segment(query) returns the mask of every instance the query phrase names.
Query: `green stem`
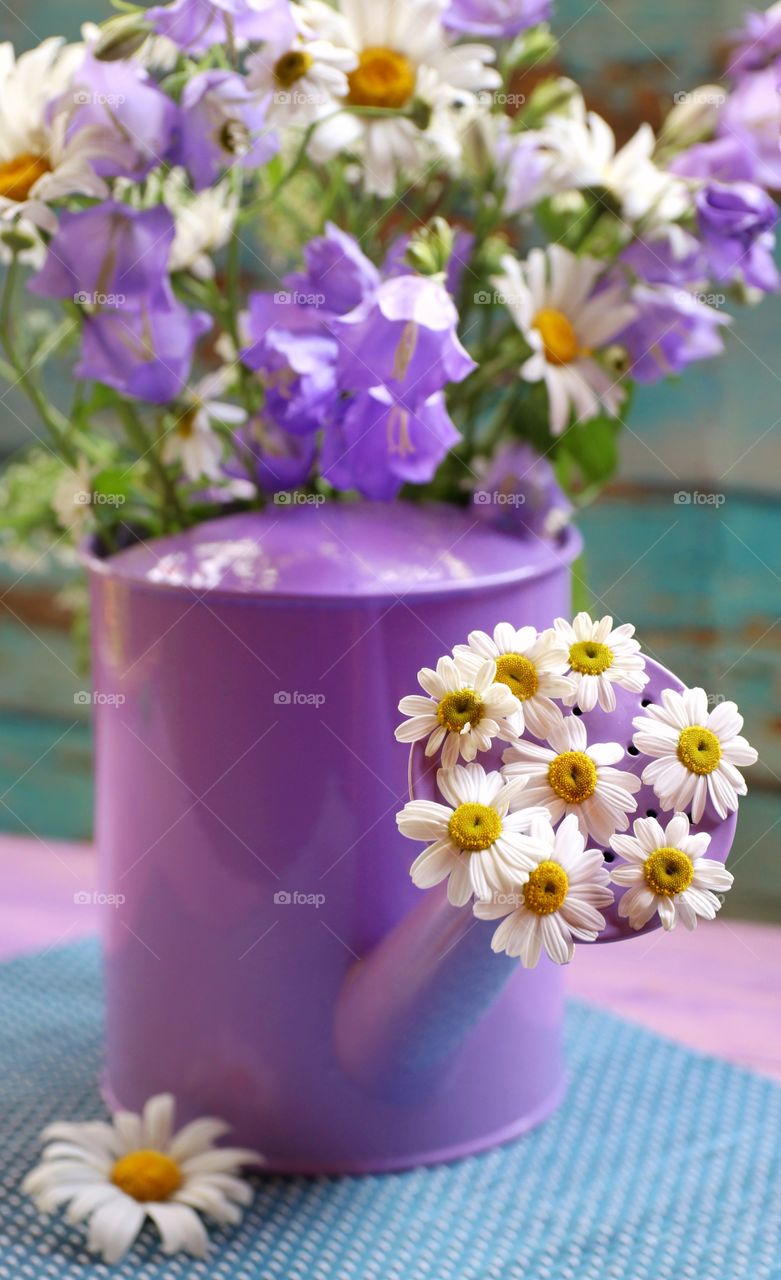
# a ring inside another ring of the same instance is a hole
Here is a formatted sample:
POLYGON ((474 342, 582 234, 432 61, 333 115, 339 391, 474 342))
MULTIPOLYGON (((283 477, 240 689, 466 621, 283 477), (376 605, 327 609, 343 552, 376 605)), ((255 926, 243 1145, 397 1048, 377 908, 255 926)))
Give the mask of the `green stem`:
POLYGON ((67 437, 69 428, 68 420, 48 399, 41 390, 20 356, 15 341, 13 316, 19 265, 18 256, 14 254, 8 267, 0 307, 0 340, 10 365, 11 376, 8 380, 12 388, 16 385, 23 390, 35 408, 41 420, 48 430, 58 451, 68 464, 74 466, 78 464, 78 458, 67 437))
POLYGON ((157 444, 148 434, 132 405, 118 399, 117 407, 130 442, 138 451, 141 457, 148 458, 157 480, 163 504, 163 519, 167 531, 174 531, 186 525, 186 514, 179 500, 178 494, 161 458, 157 444))
MULTIPOLYGON (((240 304, 241 260, 241 241, 238 229, 238 218, 234 223, 228 246, 226 278, 226 327, 237 351, 241 345, 238 323, 240 304)), ((238 209, 240 209, 243 186, 243 178, 240 170, 235 167, 231 176, 238 209)))

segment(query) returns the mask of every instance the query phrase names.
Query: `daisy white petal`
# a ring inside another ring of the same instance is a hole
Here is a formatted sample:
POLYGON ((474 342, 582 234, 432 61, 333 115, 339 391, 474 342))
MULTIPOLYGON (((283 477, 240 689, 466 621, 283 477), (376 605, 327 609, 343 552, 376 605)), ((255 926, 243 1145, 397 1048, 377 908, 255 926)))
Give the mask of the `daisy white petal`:
POLYGON ((69 91, 84 57, 84 46, 66 44, 59 38, 44 40, 39 46, 15 58, 11 45, 3 45, 4 56, 0 60, 0 221, 23 219, 50 232, 57 230, 57 220, 50 204, 73 195, 105 199, 109 189, 93 168, 93 162, 107 157, 115 159, 121 146, 114 131, 93 125, 73 130, 70 121, 77 106, 76 95, 69 91))
POLYGON ((475 673, 487 659, 495 661, 495 680, 509 689, 515 700, 511 721, 518 736, 522 736, 527 730, 537 737, 545 737, 561 717, 561 712, 554 699, 563 699, 570 691, 570 683, 564 674, 567 666, 567 654, 552 629, 539 634, 534 627, 526 626, 516 630, 510 623, 498 623, 492 637, 478 631, 470 633, 467 645, 458 645, 453 653, 466 672, 475 673))
MULTIPOLYGON (((358 55, 351 49, 315 36, 304 5, 295 5, 292 11, 297 30, 291 43, 286 29, 282 38, 264 44, 259 51, 247 59, 248 86, 262 99, 269 101, 267 117, 269 122, 285 126, 308 126, 338 109, 339 101, 349 95, 348 74, 358 66, 358 55)), ((320 7, 310 1, 309 16, 314 17, 320 7)), ((337 16, 332 12, 324 18, 335 26, 337 16)))
POLYGON ((524 808, 523 781, 507 785, 499 772, 487 773, 479 763, 442 768, 438 774, 438 788, 448 802, 448 807, 428 801, 410 801, 396 818, 401 833, 409 838, 431 842, 412 864, 411 877, 418 888, 429 888, 447 879, 449 900, 456 906, 464 906, 472 896, 484 899, 507 888, 532 865, 525 849, 524 836, 534 818, 540 816, 540 810, 524 808))
POLYGON ((556 243, 545 249, 533 248, 524 263, 507 254, 502 261, 502 274, 492 280, 533 354, 519 370, 521 379, 532 382, 544 381, 548 395, 550 428, 554 435, 561 435, 572 420, 588 421, 603 411, 612 417, 618 415, 625 393, 619 383, 593 358, 594 334, 598 333, 597 345, 605 346, 635 317, 635 309, 618 290, 600 288, 605 263, 592 258, 578 257, 556 243))
POLYGON ((568 716, 560 722, 549 736, 551 747, 542 747, 522 739, 506 750, 503 756, 503 776, 509 780, 521 777, 526 779, 526 802, 530 805, 543 805, 548 811, 551 821, 555 823, 565 814, 574 814, 584 838, 591 837, 602 845, 617 831, 624 830, 628 824, 627 815, 636 810, 635 794, 642 784, 636 775, 615 769, 602 763, 603 759, 621 760, 624 750, 617 744, 599 744, 589 747, 585 725, 580 717, 568 716))
POLYGON ((238 1221, 238 1205, 248 1204, 252 1190, 235 1176, 244 1165, 263 1162, 254 1151, 236 1148, 214 1148, 213 1143, 227 1132, 228 1126, 213 1117, 193 1121, 177 1133, 173 1133, 174 1101, 169 1093, 149 1098, 141 1116, 126 1112, 119 1113, 114 1123, 54 1124, 42 1135, 53 1140, 43 1152, 41 1162, 24 1178, 23 1189, 44 1213, 67 1205, 66 1216, 72 1224, 88 1222, 87 1247, 110 1264, 117 1263, 133 1243, 148 1215, 161 1233, 163 1252, 187 1251, 195 1256, 204 1256, 209 1242, 196 1208, 225 1223, 238 1221))
POLYGON ((639 643, 634 638, 634 627, 628 624, 613 628, 613 618, 606 616, 594 622, 587 613, 580 612, 571 624, 561 617, 555 621, 554 628, 567 653, 568 669, 572 690, 565 702, 569 705, 577 705, 585 712, 599 705, 603 711, 612 712, 617 705, 613 685, 635 693, 640 692, 649 681, 639 643))
POLYGON ((702 688, 679 691, 668 689, 661 692, 660 703, 645 708, 644 714, 634 719, 634 744, 642 754, 651 757, 642 774, 643 781, 652 785, 664 809, 684 810, 690 807, 693 820, 699 822, 708 803, 720 819, 738 808, 738 797, 746 792, 745 781, 735 766, 754 764, 758 753, 736 732, 743 724, 733 703, 724 703, 709 714, 707 696, 702 688))
POLYGON ((601 853, 596 850, 586 851, 576 816, 568 814, 556 833, 547 819, 535 818, 531 837, 525 841, 525 849, 529 850, 531 868, 509 893, 497 893, 490 902, 475 902, 474 913, 480 920, 505 916, 493 936, 492 948, 520 958, 523 967, 536 967, 543 949, 554 963, 565 964, 571 960, 575 949, 575 938, 592 942, 605 927, 605 920, 599 908, 607 906, 614 900, 609 886, 609 876, 601 853))
POLYGON ((426 755, 432 757, 442 746, 442 764, 451 769, 461 757, 468 761, 473 760, 478 752, 488 750, 494 738, 510 741, 515 737, 514 716, 519 704, 506 684, 496 682, 496 664, 492 658, 483 658, 476 664, 465 666, 460 659, 445 656, 439 659, 436 670, 425 668, 418 672, 418 681, 429 697, 409 695, 400 701, 399 710, 410 718, 397 727, 395 737, 402 742, 414 742, 427 738, 426 755))
MULTIPOLYGON (((539 134, 540 144, 548 158, 548 181, 557 191, 578 188, 597 188, 606 190, 623 212, 623 224, 628 232, 632 223, 642 221, 644 229, 666 229, 669 224, 677 222, 691 207, 692 199, 685 181, 654 163, 655 137, 649 125, 643 124, 626 144, 618 150, 613 131, 604 119, 594 112, 587 112, 582 99, 574 98, 569 112, 548 115, 539 134)), ((593 314, 597 344, 601 341, 600 313, 593 314)))
POLYGON ((611 869, 611 880, 626 890, 619 903, 619 916, 628 919, 632 929, 642 929, 656 913, 665 930, 672 930, 679 919, 688 930, 696 926, 697 918, 713 919, 722 904, 714 891, 725 892, 732 886, 733 877, 722 864, 702 856, 710 844, 710 836, 705 833, 690 834, 689 818, 681 812, 674 814, 664 829, 654 820, 640 819, 634 823, 634 836, 613 837, 610 845, 626 862, 611 869))
POLYGON ((169 1254, 184 1251, 195 1257, 203 1257, 208 1249, 208 1237, 201 1219, 191 1207, 179 1201, 175 1203, 151 1203, 146 1206, 147 1211, 160 1232, 163 1253, 169 1254))
POLYGON ((118 1194, 100 1205, 92 1214, 89 1221, 87 1248, 92 1252, 100 1253, 104 1261, 110 1265, 116 1264, 132 1245, 141 1229, 146 1213, 146 1207, 135 1200, 123 1195, 118 1194))
POLYGON ((461 154, 461 136, 478 107, 478 92, 499 86, 500 75, 489 65, 496 55, 489 45, 456 42, 443 23, 445 4, 440 0, 410 0, 402 6, 395 0, 373 0, 369 3, 344 0, 338 10, 317 0, 305 0, 300 7, 302 20, 311 35, 351 54, 355 63, 347 73, 346 93, 337 96, 338 112, 327 112, 312 136, 308 151, 319 164, 344 151, 357 155, 362 164, 361 174, 366 190, 384 197, 392 196, 400 180, 415 179, 429 163, 445 160, 456 164, 461 154), (387 115, 350 115, 350 108, 383 108, 387 115), (417 122, 407 117, 413 104, 425 107, 425 117, 417 122))

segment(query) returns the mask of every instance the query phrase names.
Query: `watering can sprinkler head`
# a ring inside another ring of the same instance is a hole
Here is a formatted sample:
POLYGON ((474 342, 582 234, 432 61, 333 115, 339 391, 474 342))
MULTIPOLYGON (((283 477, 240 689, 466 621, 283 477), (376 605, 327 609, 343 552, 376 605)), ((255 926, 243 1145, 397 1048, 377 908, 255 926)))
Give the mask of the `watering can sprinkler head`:
MULTIPOLYGON (((535 987, 550 989, 546 998, 556 1002, 551 983, 552 963, 543 955, 539 968, 525 971, 516 959, 491 951, 491 935, 496 923, 475 917, 472 903, 454 907, 442 883, 424 891, 419 904, 365 957, 357 961, 347 979, 337 1018, 337 1047, 343 1063, 367 1089, 389 1100, 415 1086, 423 1097, 432 1092, 478 1022, 487 1015, 510 983, 528 991, 533 1004, 535 987)), ((684 693, 683 682, 650 658, 645 665, 649 678, 644 690, 634 693, 617 687, 614 711, 565 709, 564 720, 579 719, 588 745, 617 744, 622 748, 619 769, 632 775, 635 807, 623 825, 629 832, 637 819, 658 819, 663 829, 673 815, 663 811, 654 788, 641 778, 650 761, 634 744, 635 721, 660 704, 664 690, 684 693)), ((663 923, 657 913, 637 930, 619 908, 627 888, 615 884, 608 895, 612 900, 603 909, 604 925, 594 942, 617 942, 658 930, 663 923)), ((720 818, 709 801, 697 822, 689 814, 691 835, 709 835, 708 858, 725 863, 735 835, 736 812, 720 818)), ((436 804, 441 798, 438 791, 438 762, 426 756, 421 741, 411 747, 409 768, 410 798, 436 804)), ((497 742, 480 757, 486 771, 498 770, 514 751, 497 742)), ((602 854, 608 874, 624 863, 607 839, 599 844, 591 837, 584 842, 602 854)))

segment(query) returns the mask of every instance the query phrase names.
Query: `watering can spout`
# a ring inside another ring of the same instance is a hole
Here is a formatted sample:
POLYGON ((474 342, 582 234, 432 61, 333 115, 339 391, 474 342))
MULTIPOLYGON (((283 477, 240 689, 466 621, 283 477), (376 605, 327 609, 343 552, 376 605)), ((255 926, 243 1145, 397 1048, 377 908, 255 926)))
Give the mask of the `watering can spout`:
MULTIPOLYGON (((455 1063, 470 1035, 511 983, 508 999, 522 1001, 527 1035, 544 1037, 545 1003, 558 988, 551 973, 550 990, 541 991, 551 964, 544 955, 538 969, 526 971, 517 960, 491 950, 491 940, 497 921, 476 919, 470 906, 456 908, 450 904, 444 884, 424 892, 419 903, 349 973, 336 1008, 336 1047, 343 1068, 367 1093, 390 1100, 416 1089, 420 1097, 437 1088, 451 1061, 455 1063)), ((619 706, 611 713, 595 707, 588 715, 589 742, 632 745, 633 719, 668 689, 683 690, 682 682, 651 659, 647 659, 648 685, 640 694, 621 691, 619 706)), ((619 909, 623 889, 617 885, 613 902, 604 907, 603 925, 593 945, 621 941, 660 928, 660 919, 656 913, 637 931, 619 909)), ((725 863, 735 834, 736 813, 721 818, 709 809, 692 828, 710 836, 709 856, 725 863)), ((410 793, 431 800, 437 797, 436 766, 414 747, 410 759, 410 793)), ((649 782, 636 787, 635 816, 656 817, 658 800, 649 782)), ((640 773, 636 751, 621 764, 640 773)), ((616 856, 611 846, 601 847, 609 865, 616 856)), ((495 769, 501 765, 501 756, 490 762, 495 769)), ((593 848, 596 842, 589 836, 586 842, 593 848)))
POLYGON ((423 895, 420 901, 368 956, 356 962, 348 974, 336 1012, 336 1048, 343 1067, 356 1082, 370 1094, 391 1101, 416 1089, 422 1097, 441 1082, 443 1070, 457 1055, 465 1039, 492 1006, 513 976, 524 981, 517 960, 491 952, 490 940, 494 924, 475 919, 469 907, 455 908, 449 903, 444 885, 423 895))

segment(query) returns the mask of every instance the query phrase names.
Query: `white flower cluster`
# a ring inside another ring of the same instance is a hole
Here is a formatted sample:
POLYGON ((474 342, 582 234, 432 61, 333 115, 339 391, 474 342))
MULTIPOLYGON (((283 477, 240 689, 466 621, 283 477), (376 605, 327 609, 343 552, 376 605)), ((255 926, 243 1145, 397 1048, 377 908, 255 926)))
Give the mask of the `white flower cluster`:
POLYGON ((624 887, 617 911, 635 929, 643 928, 656 913, 666 930, 680 921, 691 930, 701 918, 713 918, 733 878, 719 862, 705 857, 712 836, 689 829, 702 819, 706 806, 723 821, 747 789, 737 766, 753 764, 758 755, 739 734, 743 723, 733 702, 722 702, 711 712, 703 689, 663 691, 658 705, 646 700, 635 720, 630 770, 617 768, 626 754, 619 742, 589 741, 589 717, 618 710, 618 696, 637 699, 650 679, 633 627, 579 613, 571 623, 560 618, 546 631, 500 623, 491 636, 479 631, 417 677, 425 694, 403 698, 398 709, 408 718, 396 729, 397 740, 414 744, 426 739, 425 755, 442 754, 436 783, 442 800, 412 799, 397 817, 400 833, 427 846, 410 868, 414 884, 425 889, 446 880, 449 900, 459 908, 471 902, 478 919, 501 919, 491 945, 534 968, 543 950, 558 964, 571 961, 576 939, 593 942, 607 926, 602 910, 615 901, 611 883, 624 887), (667 826, 651 816, 635 820, 632 835, 626 834, 641 786, 652 785, 667 826), (487 771, 475 757, 492 749, 495 740, 506 744, 500 768, 487 771), (623 859, 611 872, 604 861, 606 849, 623 859))

